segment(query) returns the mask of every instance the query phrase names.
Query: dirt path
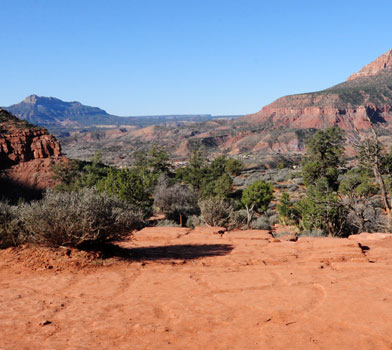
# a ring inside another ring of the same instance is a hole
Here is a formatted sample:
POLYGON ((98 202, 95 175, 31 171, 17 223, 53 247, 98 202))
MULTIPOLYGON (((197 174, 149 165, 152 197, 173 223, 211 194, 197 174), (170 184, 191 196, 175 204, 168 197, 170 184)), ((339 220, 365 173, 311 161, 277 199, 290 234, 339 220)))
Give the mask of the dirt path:
POLYGON ((53 261, 47 262, 47 251, 36 250, 35 257, 28 260, 26 251, 8 250, 0 252, 0 349, 41 349, 275 349, 392 349, 392 239, 369 240, 363 237, 360 248, 357 241, 345 239, 301 239, 296 242, 275 242, 266 231, 249 231, 212 234, 210 229, 191 231, 179 228, 149 228, 137 233, 132 241, 122 244, 123 249, 115 252, 122 257, 96 261, 85 267, 80 267, 81 258, 59 254, 53 261))

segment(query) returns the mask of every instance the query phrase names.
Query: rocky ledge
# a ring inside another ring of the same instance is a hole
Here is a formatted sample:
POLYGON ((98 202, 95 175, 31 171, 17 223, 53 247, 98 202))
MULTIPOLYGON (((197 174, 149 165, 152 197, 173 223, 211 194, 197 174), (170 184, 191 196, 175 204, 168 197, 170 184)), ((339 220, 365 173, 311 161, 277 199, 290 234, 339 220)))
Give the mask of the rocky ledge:
POLYGON ((32 189, 42 189, 52 187, 55 183, 52 172, 52 165, 59 162, 68 161, 61 155, 61 147, 56 138, 45 129, 33 125, 24 120, 20 120, 7 111, 0 109, 0 170, 2 171, 1 178, 4 178, 16 184, 26 186, 32 189))
POLYGON ((34 126, 24 121, 18 119, 8 112, 0 109, 0 168, 4 169, 22 162, 26 162, 37 159, 52 158, 56 158, 61 157, 61 146, 54 136, 49 134, 49 132, 45 129, 34 126))

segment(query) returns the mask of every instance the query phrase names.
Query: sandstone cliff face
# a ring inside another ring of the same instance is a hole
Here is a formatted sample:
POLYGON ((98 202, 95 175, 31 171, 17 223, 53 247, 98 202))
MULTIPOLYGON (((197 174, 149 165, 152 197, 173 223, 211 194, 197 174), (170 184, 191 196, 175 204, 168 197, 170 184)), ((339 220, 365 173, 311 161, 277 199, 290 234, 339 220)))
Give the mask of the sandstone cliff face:
POLYGON ((0 113, 4 120, 0 124, 0 149, 1 169, 11 165, 15 165, 21 162, 25 162, 36 159, 40 159, 53 157, 55 158, 61 156, 61 148, 59 143, 54 136, 50 135, 46 129, 38 128, 19 121, 10 114, 4 110, 0 110, 0 113))
POLYGON ((337 126, 345 130, 365 130, 370 128, 368 117, 374 122, 381 122, 390 123, 392 120, 391 106, 387 105, 378 107, 374 105, 362 106, 357 107, 347 106, 347 108, 337 108, 333 106, 317 107, 313 106, 298 108, 289 105, 285 107, 275 107, 274 103, 265 107, 258 113, 248 116, 247 121, 260 124, 273 129, 284 127, 299 129, 307 129, 312 128, 316 129, 325 128, 331 126, 337 126))
POLYGON ((0 170, 3 170, 3 175, 20 183, 36 188, 44 188, 54 184, 50 168, 53 163, 66 160, 61 154, 61 148, 59 143, 54 136, 50 135, 46 129, 36 127, 26 122, 18 119, 6 111, 0 109, 0 170))

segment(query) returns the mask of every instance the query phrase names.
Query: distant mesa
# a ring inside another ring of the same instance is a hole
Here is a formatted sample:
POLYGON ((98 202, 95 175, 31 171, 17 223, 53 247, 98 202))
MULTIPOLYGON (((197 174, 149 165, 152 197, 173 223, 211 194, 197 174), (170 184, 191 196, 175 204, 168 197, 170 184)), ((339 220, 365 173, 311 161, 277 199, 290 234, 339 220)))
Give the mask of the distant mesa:
MULTIPOLYGON (((68 102, 62 100, 54 97, 45 97, 34 94, 27 97, 19 103, 4 108, 19 118, 50 129, 52 131, 63 131, 63 129, 93 128, 97 127, 99 128, 106 125, 109 127, 119 127, 122 125, 130 125, 140 127, 171 122, 202 121, 222 118, 218 116, 215 117, 209 114, 171 115, 163 115, 141 116, 122 117, 109 114, 101 108, 88 106, 76 101, 68 102)), ((226 118, 233 118, 237 116, 226 116, 226 118)))
POLYGON ((35 94, 28 96, 21 102, 5 108, 19 118, 23 119, 38 125, 46 127, 71 125, 78 126, 85 125, 92 118, 108 120, 111 116, 107 112, 97 107, 92 107, 83 105, 79 102, 66 102, 53 97, 42 97, 35 94))

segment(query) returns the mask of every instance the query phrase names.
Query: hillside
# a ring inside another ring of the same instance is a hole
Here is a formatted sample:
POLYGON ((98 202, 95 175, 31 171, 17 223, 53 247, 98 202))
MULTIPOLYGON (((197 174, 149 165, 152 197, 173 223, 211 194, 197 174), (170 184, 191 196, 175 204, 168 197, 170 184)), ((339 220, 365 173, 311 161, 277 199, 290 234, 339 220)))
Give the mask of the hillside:
POLYGON ((345 82, 321 91, 287 96, 280 98, 253 115, 243 117, 242 121, 264 125, 274 129, 282 126, 294 128, 319 128, 336 125, 346 130, 361 129, 368 129, 367 115, 376 123, 382 123, 389 127, 392 116, 392 68, 391 64, 392 50, 390 50, 352 76, 345 82))

